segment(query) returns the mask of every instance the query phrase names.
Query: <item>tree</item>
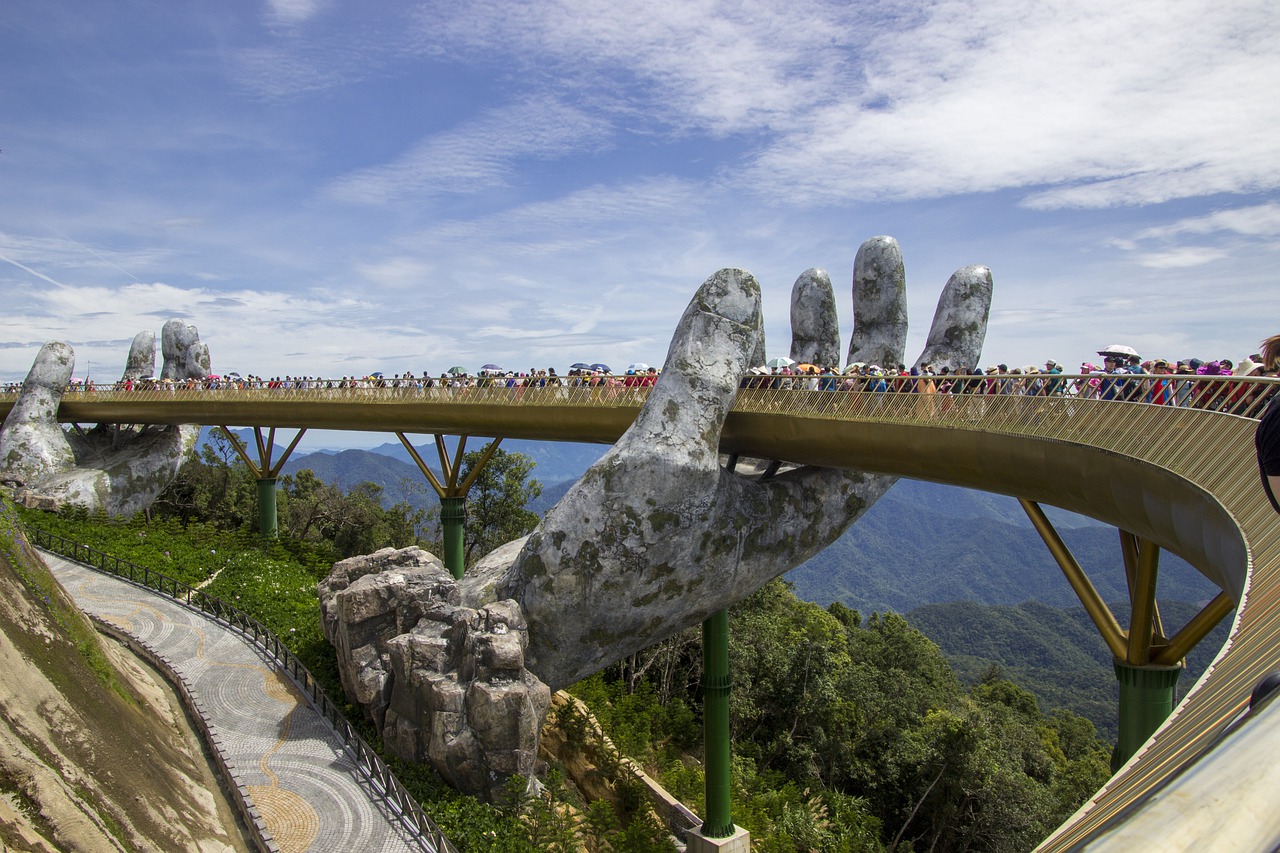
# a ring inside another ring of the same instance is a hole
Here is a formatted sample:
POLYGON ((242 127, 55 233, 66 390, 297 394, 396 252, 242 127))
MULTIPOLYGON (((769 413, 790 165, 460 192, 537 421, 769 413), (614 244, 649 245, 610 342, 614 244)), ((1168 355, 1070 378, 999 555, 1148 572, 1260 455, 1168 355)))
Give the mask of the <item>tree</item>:
MULTIPOLYGON (((536 463, 524 454, 497 449, 480 471, 468 494, 464 542, 465 561, 468 566, 495 548, 530 533, 538 523, 538 516, 525 507, 542 493, 541 483, 528 478, 536 463)), ((465 454, 461 479, 465 479, 483 457, 483 449, 465 454)))
POLYGON ((385 510, 381 505, 382 487, 370 482, 361 483, 344 493, 337 485, 324 483, 308 468, 282 478, 279 507, 282 533, 302 541, 327 541, 344 557, 373 552, 384 547, 404 547, 416 543, 416 531, 424 513, 401 503, 385 510))
POLYGON ((206 521, 227 529, 248 528, 257 522, 256 485, 247 467, 234 451, 230 438, 220 427, 210 430, 210 441, 201 447, 200 453, 185 463, 174 480, 149 509, 148 514, 178 518, 184 525, 194 521, 206 521))

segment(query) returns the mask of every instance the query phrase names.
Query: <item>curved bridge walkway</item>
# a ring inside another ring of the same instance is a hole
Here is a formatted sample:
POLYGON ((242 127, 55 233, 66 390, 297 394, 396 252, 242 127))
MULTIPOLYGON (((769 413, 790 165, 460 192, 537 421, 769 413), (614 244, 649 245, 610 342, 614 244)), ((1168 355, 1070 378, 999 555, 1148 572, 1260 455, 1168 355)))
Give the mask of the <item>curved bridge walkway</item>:
POLYGON ((419 853, 425 849, 370 791, 334 730, 281 668, 236 632, 201 613, 147 589, 43 551, 50 569, 80 608, 174 676, 217 757, 236 787, 234 793, 252 820, 250 829, 263 849, 285 853, 308 851, 372 851, 419 853))
MULTIPOLYGON (((1015 496, 1033 513, 1035 503, 1049 504, 1113 524, 1128 536, 1181 556, 1222 590, 1189 625, 1167 635, 1161 627, 1148 642, 1114 624, 1099 628, 1119 660, 1127 649, 1154 665, 1176 665, 1204 628, 1235 609, 1230 638, 1209 669, 1159 730, 1079 812, 1043 844, 1045 850, 1072 849, 1099 839, 1163 784, 1210 751, 1226 729, 1247 709, 1254 686, 1280 662, 1280 520, 1261 492, 1253 444, 1258 407, 1230 415, 1213 405, 1245 385, 1257 401, 1274 392, 1278 379, 1195 378, 1194 389, 1211 404, 1203 408, 1075 398, 1008 395, 883 393, 742 388, 721 433, 721 452, 819 466, 857 468, 1015 496)), ((597 387, 556 388, 174 390, 66 394, 58 413, 62 422, 160 424, 191 423, 271 428, 271 440, 258 440, 268 457, 276 427, 394 432, 407 444, 406 433, 445 435, 611 443, 633 422, 648 389, 597 387)), ((1142 584, 1130 576, 1131 595, 1153 604, 1156 593, 1153 567, 1142 584)), ((13 396, 0 397, 0 415, 7 414, 13 396)))

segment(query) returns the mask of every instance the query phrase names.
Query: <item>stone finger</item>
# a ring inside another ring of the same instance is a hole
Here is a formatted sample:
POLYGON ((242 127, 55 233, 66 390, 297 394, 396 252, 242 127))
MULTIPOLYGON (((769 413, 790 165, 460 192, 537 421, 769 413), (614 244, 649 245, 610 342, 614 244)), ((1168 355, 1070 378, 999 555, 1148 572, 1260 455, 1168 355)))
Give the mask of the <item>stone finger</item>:
POLYGON ((925 347, 915 365, 932 364, 937 370, 947 366, 954 372, 970 372, 978 366, 985 338, 993 291, 993 281, 990 269, 980 265, 970 265, 957 270, 949 279, 939 299, 925 347))
POLYGON ((202 379, 209 374, 210 366, 207 345, 200 343, 198 329, 175 318, 165 323, 162 329, 162 346, 164 361, 160 378, 172 380, 181 380, 189 378, 202 379))
POLYGON ((718 469, 718 448, 722 425, 735 399, 741 377, 764 352, 760 286, 750 272, 725 268, 705 281, 687 307, 674 334, 660 377, 636 420, 615 446, 617 452, 635 451, 651 455, 656 451, 709 470, 718 469))
POLYGON ((839 321, 834 291, 829 274, 823 269, 811 268, 800 275, 793 286, 791 297, 790 315, 792 334, 790 357, 800 363, 809 363, 823 367, 840 367, 839 321))
POLYGON ((145 377, 155 377, 155 347, 156 337, 154 332, 145 330, 137 333, 131 345, 122 381, 137 381, 145 377))
POLYGON ((907 334, 908 316, 906 297, 905 269, 899 245, 893 237, 881 236, 868 239, 858 250, 854 263, 853 284, 854 329, 848 352, 847 363, 860 362, 891 368, 901 363, 907 334))
POLYGON ((70 469, 76 462, 58 420, 58 408, 73 371, 75 362, 73 349, 64 342, 48 342, 41 348, 24 382, 14 405, 0 430, 0 465, 5 477, 28 485, 70 469))

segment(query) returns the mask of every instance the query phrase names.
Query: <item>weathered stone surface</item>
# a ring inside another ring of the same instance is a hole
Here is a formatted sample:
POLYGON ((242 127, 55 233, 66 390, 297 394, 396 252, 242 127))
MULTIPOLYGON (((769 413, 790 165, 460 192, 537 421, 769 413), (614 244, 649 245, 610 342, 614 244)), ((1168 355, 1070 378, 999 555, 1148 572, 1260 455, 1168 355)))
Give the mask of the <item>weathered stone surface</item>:
MULTIPOLYGON (((545 517, 531 536, 490 553, 459 582, 420 553, 384 552, 338 564, 320 589, 326 634, 338 649, 344 685, 381 728, 385 742, 406 758, 428 761, 461 789, 499 800, 511 773, 532 775, 549 693, 722 610, 819 551, 844 532, 897 478, 793 465, 774 476, 759 479, 723 467, 718 450, 721 429, 746 369, 763 361, 765 351, 759 285, 748 272, 726 268, 708 279, 694 296, 675 331, 661 376, 634 424, 545 517)), ((905 275, 895 240, 876 237, 859 250, 854 275, 855 328, 849 358, 893 366, 901 362, 906 332, 905 275)), ((923 357, 937 365, 972 366, 980 353, 991 296, 991 275, 985 267, 966 267, 946 284, 923 357)), ((793 358, 834 366, 839 350, 839 328, 829 276, 817 269, 803 273, 792 292, 793 358)))
POLYGON ((848 351, 847 363, 858 362, 892 368, 901 363, 908 327, 905 268, 898 243, 893 237, 881 236, 869 239, 860 247, 855 257, 853 279, 853 301, 856 323, 848 351))
POLYGON ((391 750, 409 760, 431 763, 452 785, 492 801, 504 797, 508 778, 517 773, 533 778, 537 759, 538 733, 550 702, 550 690, 524 667, 527 627, 518 603, 498 600, 476 608, 460 606, 460 586, 433 556, 419 548, 390 549, 340 562, 318 586, 324 632, 337 651, 340 673, 347 696, 362 706, 391 750))
MULTIPOLYGON (((74 368, 74 353, 66 343, 50 342, 40 350, 14 407, 0 429, 0 478, 59 504, 76 505, 114 515, 128 515, 146 508, 166 488, 195 447, 201 427, 194 425, 175 427, 100 425, 87 432, 65 431, 57 420, 57 410, 74 368)), ((172 320, 166 327, 175 326, 172 346, 166 345, 165 374, 175 379, 202 378, 209 372, 209 355, 195 328, 172 320)), ((125 371, 125 379, 150 375, 154 367, 154 334, 143 332, 134 338, 125 371)))
POLYGON ((56 412, 63 390, 71 378, 75 362, 73 349, 63 342, 49 342, 42 347, 23 384, 18 398, 0 430, 0 461, 6 479, 31 487, 41 482, 49 475, 71 469, 75 463, 74 455, 56 418, 49 418, 49 412, 56 412))
MULTIPOLYGON (((530 627, 526 666, 553 689, 559 689, 631 653, 699 622, 812 556, 842 534, 896 479, 855 471, 796 466, 763 480, 722 468, 718 450, 721 427, 737 393, 740 376, 765 352, 759 286, 749 272, 727 269, 709 278, 693 297, 675 332, 662 373, 634 425, 545 517, 507 568, 488 562, 482 572, 463 578, 463 601, 472 605, 497 598, 519 601, 530 627)), ((849 358, 893 367, 903 362, 907 312, 904 269, 896 241, 883 236, 869 241, 858 251, 854 274, 855 327, 849 358)), ((925 355, 936 365, 976 365, 984 335, 991 296, 990 273, 983 267, 968 267, 954 275, 943 292, 925 355)), ((796 282, 792 300, 793 353, 823 364, 839 351, 839 335, 829 278, 819 270, 809 270, 796 282)))
POLYGON ((840 368, 839 326, 833 287, 828 273, 823 269, 812 268, 803 272, 793 285, 790 316, 792 331, 790 357, 798 363, 808 363, 823 367, 840 368))
POLYGON ((155 332, 145 330, 139 332, 132 342, 122 379, 136 381, 149 377, 155 377, 155 332))
POLYGON ((204 377, 210 373, 210 360, 207 345, 200 341, 198 332, 195 327, 184 323, 180 320, 172 319, 167 322, 162 329, 162 348, 164 359, 160 379, 178 380, 190 377, 204 377))

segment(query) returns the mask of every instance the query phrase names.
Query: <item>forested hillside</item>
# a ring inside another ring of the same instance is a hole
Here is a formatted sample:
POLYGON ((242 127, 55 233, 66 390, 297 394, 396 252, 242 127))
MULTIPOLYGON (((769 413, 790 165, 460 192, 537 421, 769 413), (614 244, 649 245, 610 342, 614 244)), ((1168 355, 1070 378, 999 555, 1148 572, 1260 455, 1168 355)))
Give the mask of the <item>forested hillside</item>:
MULTIPOLYGON (((1112 742, 1116 739, 1118 687, 1111 665, 1112 656, 1081 605, 1059 608, 1032 601, 1014 605, 986 605, 973 602, 956 602, 921 606, 906 614, 907 621, 939 645, 962 682, 974 684, 995 671, 1034 693, 1042 708, 1065 708, 1093 722, 1102 736, 1112 742)), ((1224 643, 1233 617, 1228 616, 1188 655, 1187 666, 1177 684, 1178 699, 1198 680, 1224 643)), ((1199 609, 1185 602, 1163 601, 1158 604, 1168 634, 1185 624, 1199 609)), ((1123 624, 1127 624, 1128 606, 1117 602, 1111 608, 1123 624)))

